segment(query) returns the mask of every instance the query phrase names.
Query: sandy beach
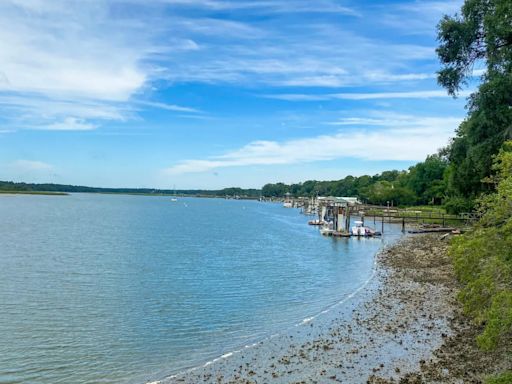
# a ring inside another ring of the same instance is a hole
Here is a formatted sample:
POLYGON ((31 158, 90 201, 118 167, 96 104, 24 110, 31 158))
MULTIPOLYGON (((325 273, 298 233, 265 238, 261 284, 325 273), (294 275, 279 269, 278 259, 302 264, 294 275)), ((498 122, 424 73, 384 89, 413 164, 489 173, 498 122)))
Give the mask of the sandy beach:
POLYGON ((508 352, 505 347, 491 353, 482 353, 476 346, 474 339, 478 329, 465 318, 456 299, 457 285, 449 258, 446 253, 448 244, 437 234, 408 237, 377 255, 374 277, 359 292, 314 318, 305 320, 283 333, 224 355, 201 366, 164 379, 158 383, 322 383, 337 382, 360 383, 425 383, 480 383, 486 375, 511 366, 510 359, 502 358, 508 352))

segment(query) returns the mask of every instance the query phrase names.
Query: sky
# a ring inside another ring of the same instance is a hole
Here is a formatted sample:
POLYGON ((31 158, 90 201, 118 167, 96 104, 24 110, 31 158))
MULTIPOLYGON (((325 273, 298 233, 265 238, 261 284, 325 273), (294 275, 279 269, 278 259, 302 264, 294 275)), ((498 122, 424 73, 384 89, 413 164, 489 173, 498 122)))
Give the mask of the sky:
POLYGON ((109 187, 189 188, 214 189, 233 186, 258 188, 269 182, 299 182, 311 179, 330 180, 407 168, 447 145, 466 113, 465 106, 470 89, 464 90, 456 100, 437 85, 436 26, 442 16, 459 12, 462 1, 248 0, 1 0, 0 5, 0 180, 55 183, 109 187))

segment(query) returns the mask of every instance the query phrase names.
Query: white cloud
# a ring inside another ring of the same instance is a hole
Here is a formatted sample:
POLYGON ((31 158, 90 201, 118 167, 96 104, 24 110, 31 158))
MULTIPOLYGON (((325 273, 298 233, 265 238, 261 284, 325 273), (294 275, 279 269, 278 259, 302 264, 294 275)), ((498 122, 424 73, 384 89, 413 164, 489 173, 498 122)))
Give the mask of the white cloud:
POLYGON ((0 107, 14 114, 28 116, 35 114, 38 119, 52 119, 59 120, 68 115, 72 115, 84 119, 113 120, 124 120, 132 111, 129 106, 117 103, 108 103, 89 100, 77 100, 79 101, 48 98, 43 96, 30 94, 16 95, 0 95, 0 107))
POLYGON ((52 130, 63 131, 87 131, 96 129, 98 126, 93 124, 87 123, 82 119, 74 117, 67 117, 62 121, 53 123, 47 126, 41 127, 40 129, 52 130))
POLYGON ((396 74, 388 73, 381 71, 369 71, 365 74, 365 78, 371 81, 387 82, 408 81, 420 80, 431 79, 436 78, 436 74, 432 73, 408 73, 396 74))
POLYGON ((10 119, 9 126, 36 128, 46 125, 50 129, 91 129, 97 126, 96 122, 86 122, 85 118, 97 121, 112 120, 124 120, 127 116, 124 109, 115 104, 127 102, 133 94, 142 88, 151 76, 151 72, 144 62, 147 52, 145 34, 133 26, 120 24, 108 17, 105 1, 83 2, 28 0, 30 1, 8 0, 0 2, 0 104, 4 113, 10 119))
MULTIPOLYGON (((445 98, 450 97, 445 90, 426 90, 424 91, 385 92, 351 93, 310 94, 280 94, 264 95, 264 97, 282 100, 293 101, 315 101, 341 99, 342 100, 364 100, 387 99, 418 99, 441 98, 445 98)), ((468 90, 459 92, 459 97, 465 97, 470 95, 472 91, 468 90)))
MULTIPOLYGON (((395 92, 357 93, 342 93, 332 94, 331 96, 336 99, 355 100, 387 99, 423 99, 444 97, 448 97, 446 90, 431 90, 429 91, 417 91, 395 92)), ((467 96, 471 93, 468 91, 460 92, 460 96, 467 96)))
MULTIPOLYGON (((365 15, 371 21, 376 17, 371 10, 348 7, 336 0, 289 0, 220 1, 206 0, 126 0, 120 1, 96 0, 92 1, 64 0, 6 0, 0 3, 0 107, 5 119, 10 119, 9 126, 22 128, 61 127, 65 119, 74 118, 76 128, 97 127, 112 121, 126 121, 136 116, 142 106, 189 114, 201 113, 197 108, 178 105, 169 100, 150 100, 154 90, 167 87, 171 83, 193 83, 226 84, 253 87, 313 87, 332 88, 419 82, 433 78, 429 62, 435 55, 433 46, 407 43, 389 37, 369 38, 341 22, 337 18, 365 15), (220 18, 218 11, 226 11, 231 17, 220 18), (250 17, 255 15, 272 14, 271 17, 250 17)), ((291 100, 356 99, 411 97, 440 97, 435 94, 394 92, 369 95, 340 93, 329 95, 277 95, 272 97, 291 100)), ((390 7, 388 11, 413 12, 406 7, 390 7)), ((428 12, 439 5, 429 3, 428 12)))
POLYGON ((140 105, 144 105, 148 106, 165 110, 176 112, 195 113, 199 113, 200 111, 194 108, 186 107, 172 104, 168 104, 160 102, 140 101, 135 102, 140 105))
POLYGON ((370 119, 360 118, 352 118, 339 121, 340 125, 369 126, 380 127, 380 129, 372 129, 360 127, 356 129, 340 131, 331 134, 285 141, 281 142, 260 140, 249 143, 241 148, 222 155, 204 159, 186 160, 164 170, 165 174, 172 175, 210 171, 217 168, 256 165, 295 164, 299 163, 349 158, 371 160, 422 160, 429 154, 446 145, 450 137, 462 119, 453 117, 446 118, 432 117, 419 117, 407 115, 391 114, 384 114, 379 117, 370 119))
POLYGON ((349 7, 340 5, 338 2, 330 0, 317 0, 313 3, 307 0, 288 0, 284 1, 280 0, 232 1, 196 0, 160 0, 161 2, 177 6, 210 9, 216 11, 235 11, 246 10, 257 13, 302 13, 306 12, 311 13, 335 13, 356 16, 360 16, 360 14, 356 9, 349 7))
POLYGON ((7 1, 0 4, 0 60, 3 76, 6 80, 0 84, 0 90, 14 92, 34 92, 47 94, 110 100, 126 100, 145 83, 148 77, 147 70, 142 67, 145 51, 141 45, 141 39, 131 40, 135 31, 109 21, 99 1, 94 6, 86 7, 71 3, 66 6, 64 1, 44 2, 35 1, 26 3, 7 1))

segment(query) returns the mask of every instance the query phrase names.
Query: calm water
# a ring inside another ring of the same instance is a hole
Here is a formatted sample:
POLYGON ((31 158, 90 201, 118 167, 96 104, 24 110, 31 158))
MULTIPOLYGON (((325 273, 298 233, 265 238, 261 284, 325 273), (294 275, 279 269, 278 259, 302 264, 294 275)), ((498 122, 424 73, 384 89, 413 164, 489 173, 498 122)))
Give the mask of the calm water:
POLYGON ((306 225, 307 218, 294 209, 285 209, 277 204, 216 199, 182 199, 172 203, 169 198, 78 194, 64 197, 36 196, 0 196, 0 383, 141 383, 202 363, 221 354, 285 329, 333 304, 352 292, 371 276, 374 254, 391 235, 382 240, 331 239, 320 236, 317 229, 306 225))

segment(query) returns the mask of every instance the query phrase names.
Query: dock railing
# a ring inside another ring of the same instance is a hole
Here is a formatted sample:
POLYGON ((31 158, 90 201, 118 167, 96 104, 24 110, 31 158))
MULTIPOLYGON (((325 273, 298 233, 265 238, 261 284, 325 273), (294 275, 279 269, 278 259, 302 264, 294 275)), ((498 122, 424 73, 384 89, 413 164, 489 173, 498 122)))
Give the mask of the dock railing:
POLYGON ((374 223, 379 222, 387 222, 402 223, 403 229, 407 223, 429 224, 446 226, 450 225, 457 226, 470 226, 480 218, 476 213, 448 214, 441 210, 432 209, 427 211, 408 209, 402 209, 384 206, 360 205, 356 209, 352 214, 364 217, 368 220, 373 218, 374 223))

